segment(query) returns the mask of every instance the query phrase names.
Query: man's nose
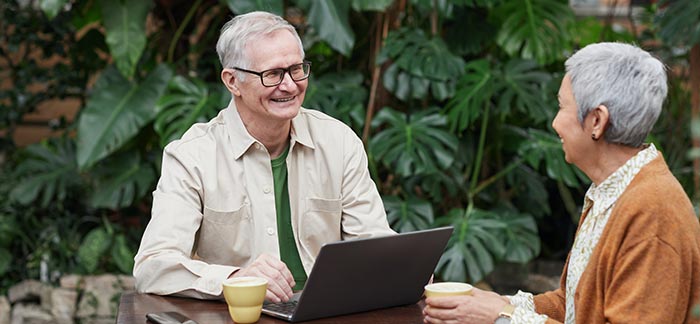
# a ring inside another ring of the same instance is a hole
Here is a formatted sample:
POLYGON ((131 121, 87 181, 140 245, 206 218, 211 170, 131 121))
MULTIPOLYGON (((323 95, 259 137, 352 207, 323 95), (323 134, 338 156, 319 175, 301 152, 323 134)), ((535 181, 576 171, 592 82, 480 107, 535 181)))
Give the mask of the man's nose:
POLYGON ((292 79, 290 71, 285 71, 283 74, 281 83, 277 86, 282 87, 290 87, 295 86, 295 81, 292 79))

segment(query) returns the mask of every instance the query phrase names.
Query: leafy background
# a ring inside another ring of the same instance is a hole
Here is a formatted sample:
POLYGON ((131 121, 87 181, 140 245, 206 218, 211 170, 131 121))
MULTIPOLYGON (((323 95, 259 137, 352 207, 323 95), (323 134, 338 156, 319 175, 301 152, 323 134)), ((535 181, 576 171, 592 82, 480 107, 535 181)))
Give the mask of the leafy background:
POLYGON ((366 143, 371 173, 382 194, 391 226, 401 232, 451 225, 456 229, 436 270, 438 279, 478 282, 503 263, 525 264, 536 258, 563 260, 569 247, 588 180, 579 170, 565 163, 559 142, 550 125, 557 108, 556 93, 563 74, 563 62, 570 53, 594 41, 632 41, 660 56, 670 67, 670 92, 665 112, 649 139, 662 149, 672 170, 692 198, 698 194, 699 159, 700 127, 697 119, 700 82, 689 76, 699 75, 700 6, 696 0, 663 1, 646 7, 627 30, 607 19, 577 18, 565 0, 268 0, 152 0, 62 0, 10 1, 1 3, 0 63, 13 86, 0 89, 0 256, 0 292, 26 277, 54 283, 64 273, 132 272, 133 258, 149 215, 152 191, 157 183, 162 148, 192 125, 212 118, 231 98, 219 82, 219 64, 214 48, 220 26, 233 15, 261 9, 282 15, 297 27, 314 67, 304 106, 321 110, 349 124, 366 143), (21 148, 12 139, 24 116, 51 99, 77 99, 81 106, 74 120, 61 119, 49 125, 61 135, 21 148))

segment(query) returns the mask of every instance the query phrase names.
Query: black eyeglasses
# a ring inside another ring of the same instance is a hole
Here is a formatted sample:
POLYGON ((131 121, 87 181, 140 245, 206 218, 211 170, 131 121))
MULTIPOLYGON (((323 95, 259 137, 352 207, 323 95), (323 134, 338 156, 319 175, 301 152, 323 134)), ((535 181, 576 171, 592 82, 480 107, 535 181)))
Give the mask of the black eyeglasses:
POLYGON ((291 65, 286 68, 279 68, 271 69, 260 72, 234 67, 233 69, 248 73, 254 74, 259 76, 263 86, 270 87, 276 86, 282 83, 285 74, 288 73, 293 81, 301 81, 307 79, 310 74, 310 70, 311 62, 305 61, 306 62, 291 65))

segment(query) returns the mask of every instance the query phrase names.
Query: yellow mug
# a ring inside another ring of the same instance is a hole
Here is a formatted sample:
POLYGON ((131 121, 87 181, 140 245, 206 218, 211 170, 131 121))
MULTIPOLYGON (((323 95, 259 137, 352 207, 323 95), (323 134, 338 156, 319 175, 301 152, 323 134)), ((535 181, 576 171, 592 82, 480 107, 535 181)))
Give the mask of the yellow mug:
POLYGON ((473 287, 470 284, 458 282, 442 282, 436 283, 429 284, 425 286, 425 297, 438 297, 453 296, 468 295, 472 295, 472 291, 473 287))
POLYGON ((237 277, 228 279, 223 282, 223 293, 228 306, 229 312, 234 322, 243 324, 250 323, 254 323, 258 321, 260 317, 263 303, 265 298, 268 281, 264 278, 254 277, 237 277))

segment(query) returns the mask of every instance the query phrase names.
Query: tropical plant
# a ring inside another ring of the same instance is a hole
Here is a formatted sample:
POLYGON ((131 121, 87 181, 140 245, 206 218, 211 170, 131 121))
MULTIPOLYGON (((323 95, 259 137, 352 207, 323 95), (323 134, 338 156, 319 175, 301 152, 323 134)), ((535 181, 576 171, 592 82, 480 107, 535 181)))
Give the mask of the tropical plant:
MULTIPOLYGON (((3 17, 17 28, 4 27, 0 57, 9 57, 13 44, 25 44, 13 30, 29 36, 44 31, 53 42, 34 38, 35 47, 50 52, 50 46, 69 59, 69 67, 77 66, 72 78, 59 74, 68 68, 38 69, 32 61, 10 64, 11 77, 20 88, 1 92, 0 127, 8 129, 3 153, 9 157, 5 168, 15 182, 3 192, 10 198, 2 206, 0 232, 23 238, 11 230, 23 218, 42 224, 52 223, 45 210, 60 214, 70 235, 64 247, 70 251, 49 265, 53 270, 92 273, 111 270, 129 272, 138 237, 148 217, 149 193, 155 187, 163 147, 180 136, 194 123, 211 119, 231 98, 220 83, 217 55, 214 51, 218 28, 232 15, 263 9, 285 16, 299 31, 313 70, 304 106, 326 112, 351 126, 367 145, 371 173, 381 192, 391 227, 401 232, 450 225, 456 229, 437 268, 439 279, 479 282, 501 262, 527 263, 544 251, 567 248, 564 243, 547 249, 539 230, 560 213, 566 213, 567 226, 574 228, 587 178, 564 160, 559 141, 548 126, 556 110, 556 92, 562 77, 564 57, 573 50, 594 41, 635 39, 634 35, 618 32, 598 20, 575 19, 565 0, 380 0, 304 0, 88 1, 52 0, 36 8, 13 1, 3 5, 3 17), (22 116, 47 97, 77 96, 82 102, 76 121, 63 124, 64 136, 16 150, 9 137, 22 116), (30 93, 28 84, 42 78, 56 81, 45 96, 30 93), (21 208, 31 217, 18 218, 21 208)), ((22 276, 11 266, 18 250, 30 255, 53 255, 52 247, 25 242, 20 246, 0 240, 0 272, 22 276)), ((689 136, 687 132, 667 132, 655 132, 653 139, 671 147, 689 136)), ((672 105, 687 103, 687 93, 676 92, 672 105)), ((671 163, 680 171, 684 161, 674 158, 671 163)), ((675 108, 674 118, 683 120, 682 109, 675 108)), ((661 121, 670 128, 675 119, 661 121)))

